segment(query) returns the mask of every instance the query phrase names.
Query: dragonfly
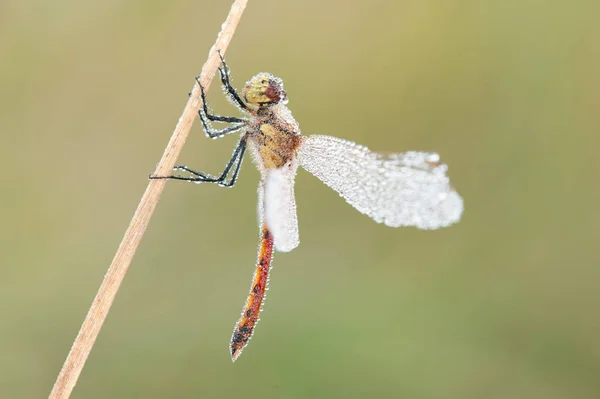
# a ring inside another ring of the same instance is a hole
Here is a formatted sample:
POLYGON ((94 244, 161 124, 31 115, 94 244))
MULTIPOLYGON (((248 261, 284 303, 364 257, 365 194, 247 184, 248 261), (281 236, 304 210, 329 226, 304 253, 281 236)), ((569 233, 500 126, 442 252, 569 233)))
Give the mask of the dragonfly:
POLYGON ((250 290, 239 319, 235 325, 229 347, 232 360, 236 361, 252 337, 264 304, 274 252, 288 252, 299 246, 299 235, 294 188, 297 169, 301 166, 334 190, 352 206, 375 221, 391 227, 412 226, 422 229, 435 229, 448 226, 458 221, 463 211, 463 200, 451 185, 447 176, 447 168, 436 153, 413 151, 402 153, 378 153, 353 142, 325 135, 302 135, 298 124, 287 106, 288 100, 282 79, 267 73, 259 73, 247 82, 241 94, 232 86, 229 67, 219 51, 221 63, 218 69, 225 92, 231 103, 240 110, 244 117, 222 116, 211 113, 204 88, 196 77, 201 90, 202 106, 198 113, 206 135, 213 140, 234 133, 240 133, 240 138, 226 167, 218 177, 177 165, 173 169, 186 174, 165 176, 150 176, 151 179, 171 179, 197 183, 213 183, 225 187, 234 187, 247 149, 262 176, 258 186, 259 252, 250 290), (229 125, 219 130, 213 127, 212 122, 221 122, 229 125))

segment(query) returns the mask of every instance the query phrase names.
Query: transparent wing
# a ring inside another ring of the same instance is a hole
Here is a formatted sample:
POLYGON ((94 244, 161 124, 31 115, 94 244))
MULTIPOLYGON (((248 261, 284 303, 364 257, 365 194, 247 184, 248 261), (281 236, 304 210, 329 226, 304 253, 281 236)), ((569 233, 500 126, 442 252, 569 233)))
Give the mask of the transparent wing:
POLYGON ((352 142, 324 135, 313 135, 304 139, 298 154, 299 164, 337 192, 351 205, 377 222, 393 227, 406 226, 415 226, 422 229, 434 229, 447 226, 459 220, 463 210, 463 200, 449 184, 449 179, 446 175, 447 166, 439 163, 439 156, 434 153, 416 152, 382 155, 352 142))
POLYGON ((294 183, 298 165, 296 161, 292 161, 280 168, 274 169, 266 169, 264 179, 264 216, 266 225, 273 234, 274 244, 277 251, 286 252, 290 251, 299 245, 299 239, 298 224, 294 191, 294 183))

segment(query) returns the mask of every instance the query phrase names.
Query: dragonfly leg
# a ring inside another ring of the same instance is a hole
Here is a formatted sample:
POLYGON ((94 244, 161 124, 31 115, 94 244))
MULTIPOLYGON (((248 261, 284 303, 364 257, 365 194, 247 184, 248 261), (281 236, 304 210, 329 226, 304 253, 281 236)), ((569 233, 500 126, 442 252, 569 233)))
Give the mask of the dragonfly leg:
POLYGON ((218 52, 222 65, 219 69, 221 80, 230 97, 233 101, 239 108, 248 112, 253 112, 240 97, 236 90, 231 84, 230 80, 229 69, 219 49, 218 52))
POLYGON ((202 114, 199 113, 201 121, 207 137, 214 139, 222 137, 228 134, 233 133, 238 131, 244 127, 244 125, 234 125, 221 129, 215 129, 204 119, 202 114))
MULTIPOLYGON (((201 95, 203 104, 202 105, 202 109, 205 115, 208 120, 213 121, 231 123, 243 123, 248 121, 242 118, 222 116, 211 114, 208 107, 205 89, 199 80, 200 76, 196 76, 195 78, 201 90, 201 95)), ((199 115, 201 119, 204 117, 199 109, 199 115)))
POLYGON ((204 88, 201 84, 197 75, 196 80, 200 87, 202 98, 202 109, 197 111, 205 132, 208 137, 214 139, 222 137, 230 133, 236 132, 243 127, 246 120, 241 118, 215 115, 210 113, 207 103, 206 94, 204 88), (236 125, 231 126, 221 129, 215 129, 211 126, 209 121, 213 121, 231 123, 236 123, 236 125))
POLYGON ((171 179, 197 183, 215 183, 224 187, 233 187, 237 179, 246 148, 246 139, 242 138, 236 148, 232 156, 232 157, 219 177, 214 177, 202 172, 197 172, 183 165, 173 167, 173 170, 177 171, 181 170, 189 173, 193 176, 169 175, 171 176, 149 176, 150 179, 171 179), (227 182, 227 176, 233 167, 233 172, 231 178, 227 182))

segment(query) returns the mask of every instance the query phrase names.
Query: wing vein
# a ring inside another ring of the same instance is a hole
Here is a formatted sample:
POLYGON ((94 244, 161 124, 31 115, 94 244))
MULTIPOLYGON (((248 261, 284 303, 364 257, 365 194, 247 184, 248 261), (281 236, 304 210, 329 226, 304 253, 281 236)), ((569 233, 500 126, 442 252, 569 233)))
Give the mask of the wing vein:
POLYGON ((411 151, 401 154, 380 154, 352 142, 324 135, 312 135, 304 139, 298 154, 299 164, 337 192, 351 205, 377 222, 393 227, 412 226, 423 229, 435 229, 453 224, 459 220, 463 210, 463 200, 450 185, 447 175, 447 166, 439 163, 439 155, 432 153, 411 151))

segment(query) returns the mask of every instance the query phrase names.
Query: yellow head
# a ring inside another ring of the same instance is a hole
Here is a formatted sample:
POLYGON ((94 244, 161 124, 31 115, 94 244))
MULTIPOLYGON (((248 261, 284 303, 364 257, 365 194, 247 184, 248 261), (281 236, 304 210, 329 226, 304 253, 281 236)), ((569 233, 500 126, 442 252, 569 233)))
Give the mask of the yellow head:
POLYGON ((279 103, 280 102, 287 102, 286 92, 283 88, 283 81, 280 79, 268 73, 259 73, 246 83, 243 93, 246 101, 250 104, 260 107, 264 107, 279 103))

